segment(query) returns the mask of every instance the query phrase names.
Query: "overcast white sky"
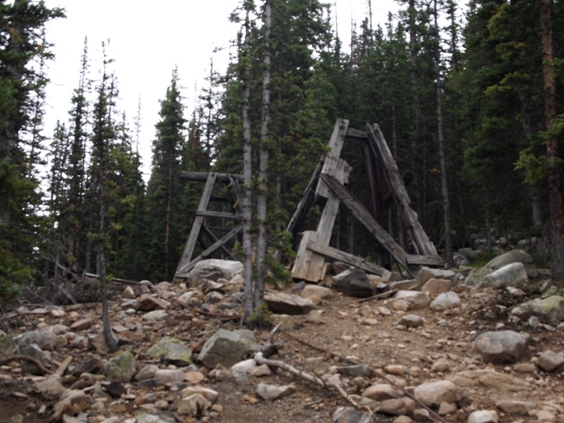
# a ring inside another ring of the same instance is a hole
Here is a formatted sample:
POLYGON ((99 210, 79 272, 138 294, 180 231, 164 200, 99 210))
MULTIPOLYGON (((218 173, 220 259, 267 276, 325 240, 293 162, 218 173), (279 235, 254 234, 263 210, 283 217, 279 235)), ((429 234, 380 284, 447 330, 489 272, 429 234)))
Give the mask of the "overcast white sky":
MULTIPOLYGON (((151 156, 151 143, 155 135, 155 125, 159 118, 160 101, 164 97, 171 78, 172 69, 177 64, 185 98, 187 118, 193 108, 196 84, 200 88, 209 68, 210 58, 214 59, 214 67, 220 71, 224 70, 228 61, 227 48, 221 53, 212 53, 215 47, 226 47, 236 34, 237 27, 230 24, 228 17, 238 4, 240 0, 161 0, 157 3, 137 0, 44 0, 48 7, 62 7, 66 9, 66 19, 59 19, 49 24, 47 38, 54 46, 55 60, 49 64, 48 75, 51 81, 47 89, 46 124, 46 136, 51 135, 57 119, 67 123, 72 91, 77 87, 79 70, 84 38, 88 37, 92 76, 97 78, 101 61, 101 43, 109 39, 108 56, 116 61, 113 65, 118 81, 119 95, 118 109, 125 111, 131 123, 137 112, 137 102, 141 98, 142 124, 139 149, 143 157, 144 171, 148 173, 151 156)), ((360 23, 367 11, 367 0, 336 0, 336 10, 340 37, 347 47, 351 18, 360 23)), ((373 5, 374 27, 378 22, 385 23, 389 11, 395 13, 398 8, 394 0, 372 0, 373 5)))

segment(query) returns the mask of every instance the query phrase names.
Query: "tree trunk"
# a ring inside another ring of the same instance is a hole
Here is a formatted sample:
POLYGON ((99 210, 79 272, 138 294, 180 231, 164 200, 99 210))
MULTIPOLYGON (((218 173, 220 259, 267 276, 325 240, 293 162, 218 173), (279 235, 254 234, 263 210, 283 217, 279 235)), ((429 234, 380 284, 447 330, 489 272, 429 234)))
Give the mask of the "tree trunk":
POLYGON ((261 130, 259 177, 259 192, 257 198, 257 215, 258 227, 257 250, 257 277, 255 289, 255 296, 254 305, 257 309, 263 304, 266 275, 266 268, 267 238, 266 225, 268 182, 268 170, 269 152, 267 144, 268 132, 270 117, 270 62, 271 64, 270 49, 271 13, 271 0, 265 0, 265 44, 264 63, 261 130))
POLYGON ((441 179, 443 203, 444 224, 445 238, 445 260, 449 268, 453 266, 453 255, 451 231, 450 211, 450 207, 447 175, 446 152, 443 125, 442 90, 440 63, 440 36, 438 22, 438 15, 437 0, 434 0, 434 25, 436 41, 435 50, 436 92, 438 136, 441 173, 441 179))
POLYGON ((539 0, 540 10, 543 68, 545 123, 548 134, 547 143, 549 204, 552 242, 552 276, 554 280, 560 280, 564 278, 564 204, 562 194, 562 172, 558 162, 561 156, 558 138, 549 132, 557 116, 556 91, 556 82, 554 74, 554 64, 553 41, 551 14, 551 0, 539 0))
POLYGON ((244 48, 245 60, 243 61, 244 71, 244 101, 243 105, 244 151, 244 189, 242 209, 243 227, 244 276, 244 287, 245 317, 250 317, 254 311, 253 306, 254 293, 253 289, 252 236, 251 232, 252 220, 252 149, 251 129, 249 115, 250 89, 249 78, 249 39, 250 35, 249 10, 247 9, 245 21, 245 35, 244 48))

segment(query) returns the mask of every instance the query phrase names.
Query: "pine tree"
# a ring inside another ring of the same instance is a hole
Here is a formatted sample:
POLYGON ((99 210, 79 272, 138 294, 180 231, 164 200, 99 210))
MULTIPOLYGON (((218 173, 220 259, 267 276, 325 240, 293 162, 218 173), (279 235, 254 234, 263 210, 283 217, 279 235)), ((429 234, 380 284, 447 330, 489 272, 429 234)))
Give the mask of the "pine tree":
POLYGON ((185 130, 186 120, 183 115, 183 108, 177 69, 173 69, 171 83, 167 90, 165 99, 161 101, 160 121, 156 125, 156 138, 153 142, 152 174, 148 184, 147 200, 149 225, 151 232, 149 236, 151 252, 151 262, 154 266, 152 277, 170 281, 180 256, 179 249, 183 242, 180 227, 182 227, 180 208, 182 192, 182 187, 180 177, 182 154, 185 147, 185 130))

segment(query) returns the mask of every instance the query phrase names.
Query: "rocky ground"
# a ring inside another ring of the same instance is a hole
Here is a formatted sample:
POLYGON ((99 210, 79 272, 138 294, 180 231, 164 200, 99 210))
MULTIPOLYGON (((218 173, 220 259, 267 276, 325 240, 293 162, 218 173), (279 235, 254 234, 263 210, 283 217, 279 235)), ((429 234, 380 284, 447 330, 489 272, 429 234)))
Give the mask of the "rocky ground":
POLYGON ((96 303, 61 306, 19 304, 3 312, 0 344, 0 422, 40 423, 53 421, 110 423, 241 422, 386 422, 437 421, 479 423, 498 422, 564 422, 564 323, 564 300, 548 282, 549 275, 531 269, 529 264, 514 265, 508 277, 494 274, 507 264, 496 264, 469 285, 463 283, 469 268, 456 272, 432 271, 419 273, 418 279, 393 282, 356 274, 352 280, 339 276, 327 280, 327 286, 298 285, 285 289, 285 297, 274 291, 269 296, 273 324, 283 324, 269 340, 270 329, 241 330, 241 275, 207 274, 192 282, 196 287, 164 282, 154 286, 144 282, 123 288, 110 307, 113 331, 119 340, 120 351, 109 355, 101 330, 101 305, 96 303), (549 311, 527 301, 543 298, 557 305, 549 311), (276 354, 256 354, 270 341, 277 346, 276 354), (367 279, 376 298, 364 298, 367 279), (290 366, 302 373, 292 374, 278 366, 290 366))

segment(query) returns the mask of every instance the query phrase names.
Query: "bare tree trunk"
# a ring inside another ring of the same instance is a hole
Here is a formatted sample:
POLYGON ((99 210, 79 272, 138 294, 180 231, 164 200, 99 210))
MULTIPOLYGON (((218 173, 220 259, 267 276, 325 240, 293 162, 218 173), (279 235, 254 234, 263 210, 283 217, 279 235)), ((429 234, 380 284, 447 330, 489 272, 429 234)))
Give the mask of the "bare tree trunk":
POLYGON ((451 231, 450 210, 450 206, 448 186, 446 157, 443 124, 442 93, 442 87, 440 65, 440 36, 438 22, 438 15, 437 0, 434 0, 434 25, 436 41, 435 49, 436 90, 438 138, 439 144, 439 149, 441 173, 441 179, 443 203, 444 224, 445 238, 445 261, 449 267, 453 267, 453 255, 451 231))
POLYGON ((556 90, 556 80, 553 72, 554 67, 553 39, 551 13, 551 0, 539 0, 540 10, 543 68, 545 119, 546 128, 548 132, 547 145, 547 155, 549 164, 548 173, 549 206, 552 241, 552 276, 554 280, 564 279, 564 204, 562 190, 562 173, 561 168, 557 163, 561 159, 559 139, 549 132, 557 117, 556 90))
POLYGON ((170 259, 169 255, 170 251, 170 237, 171 215, 172 191, 172 176, 173 160, 174 160, 172 151, 171 150, 168 166, 169 166, 168 171, 167 198, 166 210, 165 227, 164 256, 165 254, 164 273, 166 279, 169 275, 169 263, 170 259))
POLYGON ((257 277, 255 289, 255 308, 259 308, 263 304, 266 275, 266 268, 267 238, 266 225, 268 182, 268 170, 269 152, 267 147, 268 129, 270 118, 270 66, 271 62, 270 51, 271 9, 271 0, 265 0, 265 44, 264 63, 263 86, 262 109, 261 141, 260 148, 259 183, 259 192, 257 198, 257 215, 258 227, 257 250, 257 277))
POLYGON ((245 59, 243 63, 244 68, 244 101, 243 105, 244 151, 244 190, 242 207, 243 229, 244 274, 244 287, 245 317, 250 317, 254 311, 253 306, 253 300, 254 296, 253 289, 252 236, 251 232, 252 220, 252 149, 251 129, 249 115, 250 89, 249 77, 249 38, 250 34, 249 11, 247 8, 245 22, 245 38, 243 51, 245 59))

